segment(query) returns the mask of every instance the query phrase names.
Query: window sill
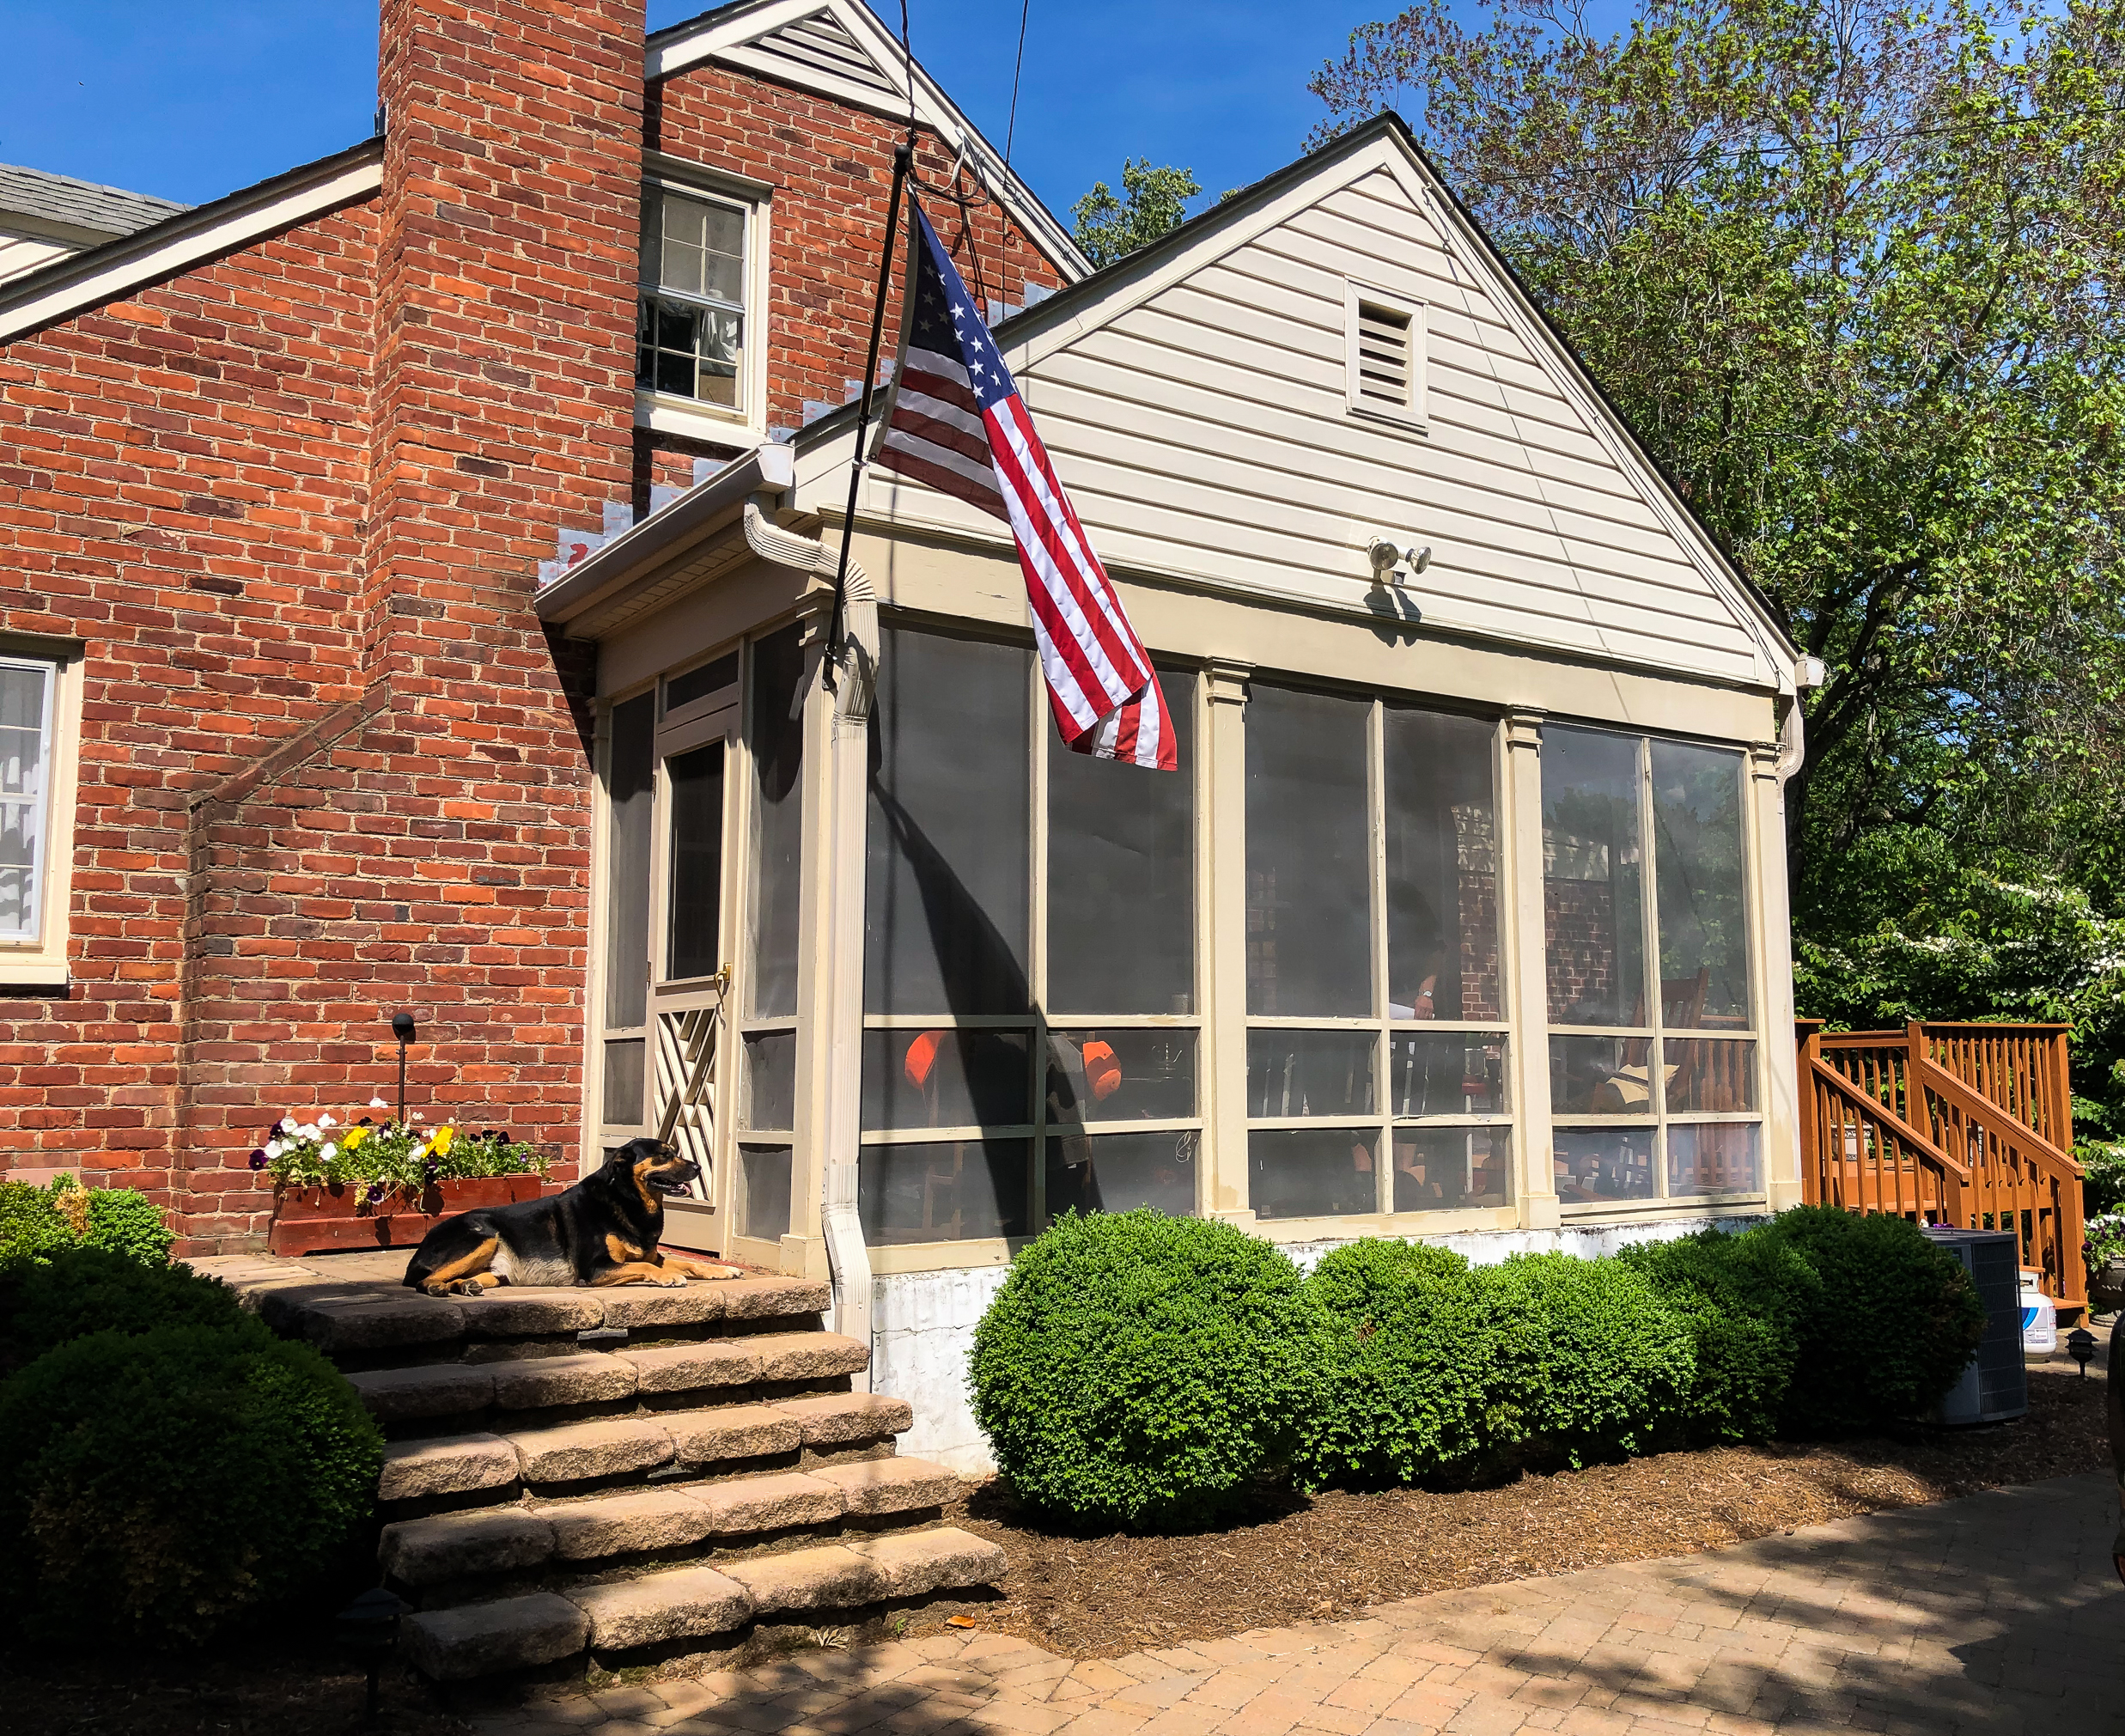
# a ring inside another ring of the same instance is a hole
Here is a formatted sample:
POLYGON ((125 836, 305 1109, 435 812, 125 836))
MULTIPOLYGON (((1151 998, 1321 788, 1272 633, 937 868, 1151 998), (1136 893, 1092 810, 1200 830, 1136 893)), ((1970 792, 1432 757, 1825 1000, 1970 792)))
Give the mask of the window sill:
POLYGON ((1767 1195, 1760 1190, 1755 1192, 1610 1201, 1566 1201, 1561 1206, 1562 1217, 1569 1223, 1610 1218, 1641 1218, 1663 1216, 1700 1217, 1729 1213, 1759 1216, 1765 1211, 1767 1195))
POLYGON ((71 980, 64 959, 32 955, 15 958, 0 957, 0 984, 49 987, 67 987, 71 980))
POLYGON ((765 442, 764 431, 741 411, 725 410, 670 394, 639 389, 635 392, 634 425, 726 446, 756 446, 765 442))

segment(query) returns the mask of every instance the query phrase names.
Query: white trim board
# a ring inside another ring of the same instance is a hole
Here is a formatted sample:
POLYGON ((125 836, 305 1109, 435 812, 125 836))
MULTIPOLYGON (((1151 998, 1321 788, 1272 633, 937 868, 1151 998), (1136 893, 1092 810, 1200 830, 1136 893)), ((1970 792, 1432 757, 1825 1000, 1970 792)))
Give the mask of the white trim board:
MULTIPOLYGON (((785 83, 794 84, 867 112, 904 120, 909 109, 901 44, 861 0, 740 0, 650 36, 645 57, 645 79, 667 77, 710 59, 785 83), (818 67, 799 65, 785 55, 764 53, 752 46, 789 27, 823 15, 829 16, 850 37, 891 94, 818 67)), ((1056 266, 1067 283, 1075 283, 1093 270, 1067 231, 917 61, 914 68, 914 107, 916 121, 935 131, 950 150, 964 151, 968 168, 1056 266)))
POLYGON ((233 252, 297 223, 377 193, 382 185, 382 142, 374 140, 150 226, 128 237, 55 262, 0 288, 0 343, 119 299, 142 287, 233 252))

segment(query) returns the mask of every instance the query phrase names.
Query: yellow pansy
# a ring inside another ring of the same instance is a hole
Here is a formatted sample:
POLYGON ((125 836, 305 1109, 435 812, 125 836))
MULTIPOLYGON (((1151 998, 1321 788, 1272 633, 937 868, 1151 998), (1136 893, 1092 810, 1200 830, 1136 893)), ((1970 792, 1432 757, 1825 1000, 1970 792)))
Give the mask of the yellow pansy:
POLYGON ((350 1152, 355 1149, 369 1136, 370 1129, 356 1126, 347 1130, 339 1142, 343 1151, 350 1152))
POLYGON ((432 1141, 433 1148, 437 1155, 446 1157, 448 1154, 454 1136, 454 1129, 446 1124, 436 1130, 432 1141))

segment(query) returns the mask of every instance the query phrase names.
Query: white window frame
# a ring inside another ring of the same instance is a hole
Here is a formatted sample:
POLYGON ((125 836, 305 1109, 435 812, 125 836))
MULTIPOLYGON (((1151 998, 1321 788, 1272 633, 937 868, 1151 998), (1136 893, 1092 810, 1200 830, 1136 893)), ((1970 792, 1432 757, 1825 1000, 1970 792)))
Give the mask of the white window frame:
POLYGON ((82 648, 77 642, 42 640, 14 635, 0 635, 0 665, 37 667, 46 673, 43 735, 46 773, 33 934, 20 937, 0 937, 0 984, 63 988, 68 982, 69 921, 81 704, 82 648))
MULTIPOLYGON (((650 153, 644 161, 643 192, 675 195, 738 210, 743 216, 746 266, 743 318, 746 359, 738 376, 738 404, 731 408, 638 386, 635 391, 635 423, 655 430, 724 444, 764 441, 767 390, 767 308, 769 300, 771 186, 717 169, 650 153)), ((658 286, 644 278, 638 285, 638 298, 654 293, 658 286)))
POLYGON ((1427 400, 1428 308, 1424 301, 1354 279, 1345 279, 1345 354, 1346 402, 1349 413, 1401 426, 1422 434, 1428 431, 1427 400), (1406 318, 1409 322, 1409 399, 1404 406, 1393 406, 1361 393, 1360 336, 1361 308, 1368 304, 1406 318))

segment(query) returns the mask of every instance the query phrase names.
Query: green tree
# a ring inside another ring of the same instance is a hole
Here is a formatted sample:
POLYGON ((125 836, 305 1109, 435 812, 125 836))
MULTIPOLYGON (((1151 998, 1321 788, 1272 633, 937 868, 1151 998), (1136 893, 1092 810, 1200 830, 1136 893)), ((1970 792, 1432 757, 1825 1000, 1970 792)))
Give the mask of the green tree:
POLYGON ((2112 720, 2125 677, 2118 554, 2125 511, 2125 329, 2114 304, 2125 253, 2125 14, 2082 0, 2026 13, 1982 0, 1647 0, 1622 33, 1597 36, 1577 11, 1497 0, 1472 29, 1430 0, 1361 30, 1311 84, 1330 109, 1321 137, 1401 101, 1425 146, 1698 512, 1830 676, 1806 700, 1807 755, 1787 794, 1802 1009, 1871 1023, 1903 1007, 1925 1016, 2056 1014, 2077 1020, 2083 1087, 2117 1102, 2114 921, 2125 905, 2125 777, 2112 720))
POLYGON ((1173 229, 1187 218, 1186 203, 1203 192, 1190 169, 1151 166, 1148 158, 1125 159, 1121 174, 1124 197, 1118 197, 1101 180, 1072 206, 1074 241, 1096 268, 1104 268, 1173 229))

